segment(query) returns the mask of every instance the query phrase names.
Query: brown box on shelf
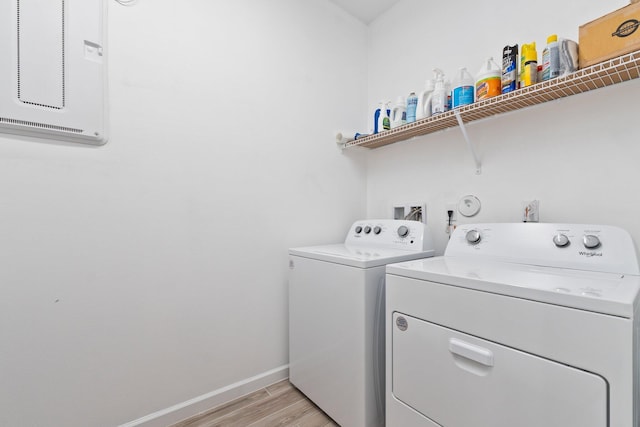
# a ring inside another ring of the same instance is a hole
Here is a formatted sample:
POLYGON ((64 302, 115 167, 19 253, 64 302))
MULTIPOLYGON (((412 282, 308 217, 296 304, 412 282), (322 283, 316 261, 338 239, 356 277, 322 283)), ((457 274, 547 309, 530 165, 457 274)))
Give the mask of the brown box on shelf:
POLYGON ((624 7, 579 27, 579 68, 584 68, 595 64, 633 51, 640 50, 640 3, 635 3, 624 7))

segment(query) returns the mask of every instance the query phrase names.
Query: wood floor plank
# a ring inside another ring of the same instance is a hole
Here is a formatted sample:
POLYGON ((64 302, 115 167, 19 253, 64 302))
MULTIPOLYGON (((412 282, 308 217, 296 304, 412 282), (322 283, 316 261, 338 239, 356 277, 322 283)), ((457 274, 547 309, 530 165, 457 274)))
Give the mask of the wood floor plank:
POLYGON ((273 395, 289 390, 293 389, 295 387, 287 380, 289 379, 284 379, 286 380, 283 380, 266 387, 267 392, 272 395, 273 395))
POLYGON ((199 427, 245 427, 268 416, 282 408, 287 407, 299 401, 306 399, 304 395, 294 388, 273 396, 269 396, 249 406, 242 408, 242 410, 234 412, 218 419, 199 424, 199 427))
POLYGON ((199 427, 205 422, 210 422, 228 415, 269 397, 269 393, 264 389, 260 389, 260 390, 230 401, 212 409, 179 422, 170 427, 199 427))
POLYGON ((339 427, 336 423, 287 380, 283 380, 252 393, 233 400, 203 413, 177 423, 170 427, 310 427, 339 427))
POLYGON ((328 426, 332 425, 337 426, 331 418, 330 418, 323 412, 316 407, 315 411, 308 414, 296 422, 295 427, 321 427, 328 426))
POLYGON ((295 403, 261 419, 249 425, 248 427, 283 427, 292 426, 296 424, 298 420, 311 413, 318 411, 314 404, 306 399, 304 399, 295 403))

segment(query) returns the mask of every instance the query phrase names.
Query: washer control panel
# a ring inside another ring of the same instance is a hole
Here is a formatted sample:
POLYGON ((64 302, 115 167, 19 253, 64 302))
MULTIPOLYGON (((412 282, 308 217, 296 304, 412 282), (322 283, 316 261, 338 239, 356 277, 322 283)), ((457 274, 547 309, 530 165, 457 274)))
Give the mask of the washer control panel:
POLYGON ((638 263, 633 242, 628 232, 615 226, 596 225, 535 223, 497 223, 493 224, 472 224, 459 226, 452 235, 445 252, 445 256, 481 256, 518 263, 569 268, 577 268, 590 271, 638 273, 638 263))
POLYGON ((376 247, 393 248, 422 251, 432 248, 431 235, 426 225, 421 222, 402 220, 384 220, 364 220, 356 221, 352 226, 345 240, 345 244, 350 245, 364 245, 376 247))

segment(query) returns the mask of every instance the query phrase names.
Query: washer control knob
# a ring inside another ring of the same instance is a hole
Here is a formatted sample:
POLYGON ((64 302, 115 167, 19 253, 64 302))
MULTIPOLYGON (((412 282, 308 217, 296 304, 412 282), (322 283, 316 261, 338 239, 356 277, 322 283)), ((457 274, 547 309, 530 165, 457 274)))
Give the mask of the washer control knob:
POLYGON ((382 231, 380 226, 375 226, 373 230, 376 235, 380 234, 381 232, 382 231))
POLYGON ((398 228, 397 233, 399 237, 404 238, 408 236, 409 234, 409 228, 403 225, 398 228))
POLYGON ((362 231, 363 230, 361 226, 357 226, 355 229, 355 233, 358 234, 360 234, 362 231))
POLYGON ((553 243, 558 247, 565 247, 569 245, 570 244, 570 240, 569 239, 565 234, 559 233, 553 237, 553 243))
POLYGON ((583 243, 586 249, 594 249, 598 248, 601 244, 601 243, 598 237, 594 235, 585 235, 583 238, 583 243))
POLYGON ((469 243, 474 245, 479 243, 481 240, 481 235, 479 231, 475 229, 471 230, 466 233, 466 239, 469 243))
POLYGON ((366 226, 364 229, 364 233, 367 234, 369 234, 371 232, 371 228, 370 226, 366 226))

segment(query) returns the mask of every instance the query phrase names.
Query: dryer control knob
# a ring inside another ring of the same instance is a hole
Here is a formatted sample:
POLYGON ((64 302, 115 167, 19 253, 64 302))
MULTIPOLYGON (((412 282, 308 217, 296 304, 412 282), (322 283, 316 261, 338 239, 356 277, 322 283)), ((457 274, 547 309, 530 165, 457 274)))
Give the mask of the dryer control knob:
POLYGON ((570 241, 568 237, 564 234, 558 234, 553 237, 553 243, 558 247, 565 247, 569 245, 570 241))
POLYGON ((466 233, 466 239, 470 244, 474 244, 474 245, 480 242, 481 240, 481 235, 479 231, 475 229, 471 230, 466 233))
POLYGON ((397 233, 399 237, 404 238, 408 236, 409 234, 409 228, 403 225, 398 228, 397 233))
POLYGON ((371 227, 369 226, 365 226, 364 231, 365 234, 369 234, 371 231, 371 227))
POLYGON ((583 243, 586 249, 595 249, 599 247, 601 243, 598 237, 594 235, 585 235, 583 238, 583 243))
POLYGON ((381 227, 379 226, 375 226, 373 230, 376 235, 380 234, 381 232, 381 227))
POLYGON ((361 226, 357 226, 355 229, 355 233, 358 234, 360 234, 362 232, 362 228, 361 226))

